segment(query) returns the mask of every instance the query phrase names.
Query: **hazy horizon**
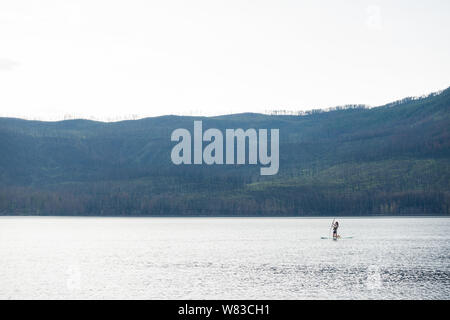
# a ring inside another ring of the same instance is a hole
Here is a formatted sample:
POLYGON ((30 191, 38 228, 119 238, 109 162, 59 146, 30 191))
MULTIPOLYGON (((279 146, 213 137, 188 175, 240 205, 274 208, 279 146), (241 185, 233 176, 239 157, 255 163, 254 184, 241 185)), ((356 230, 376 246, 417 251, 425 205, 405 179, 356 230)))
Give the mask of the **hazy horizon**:
POLYGON ((45 120, 58 120, 75 117, 108 121, 166 115, 201 115, 210 116, 248 112, 263 113, 269 110, 300 110, 321 109, 348 104, 363 104, 378 106, 410 96, 419 96, 444 89, 450 85, 450 42, 450 5, 448 1, 332 1, 191 1, 187 3, 180 0, 164 1, 94 1, 44 0, 39 2, 3 0, 0 4, 0 116, 45 120))
MULTIPOLYGON (((345 104, 343 105, 336 105, 323 108, 305 108, 301 110, 279 109, 266 110, 261 112, 245 111, 239 111, 231 113, 209 114, 171 114, 171 113, 155 115, 145 115, 131 114, 113 115, 106 117, 99 117, 86 115, 82 115, 74 113, 72 114, 56 115, 52 117, 43 117, 35 116, 31 117, 23 116, 7 116, 0 114, 0 118, 13 118, 27 120, 49 122, 55 122, 69 120, 88 120, 100 122, 114 122, 143 119, 169 116, 216 117, 240 114, 252 114, 275 115, 275 112, 280 112, 279 115, 296 115, 301 116, 303 112, 307 112, 319 109, 325 112, 332 111, 337 107, 345 107, 353 105, 351 104, 345 104)), ((435 94, 440 94, 446 89, 450 88, 450 86, 443 89, 431 92, 429 92, 419 96, 409 96, 393 101, 389 101, 385 104, 381 105, 373 106, 366 104, 359 104, 369 108, 374 108, 381 107, 387 104, 394 103, 406 98, 423 98, 435 94)))

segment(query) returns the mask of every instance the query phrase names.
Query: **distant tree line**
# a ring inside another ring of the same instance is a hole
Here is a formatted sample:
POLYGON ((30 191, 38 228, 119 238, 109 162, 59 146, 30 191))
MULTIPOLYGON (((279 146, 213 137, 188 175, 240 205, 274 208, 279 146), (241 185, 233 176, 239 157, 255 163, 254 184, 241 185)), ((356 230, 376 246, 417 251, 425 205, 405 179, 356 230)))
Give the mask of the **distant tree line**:
POLYGON ((20 119, 0 118, 0 215, 43 215, 130 216, 171 215, 236 216, 393 215, 449 215, 450 191, 450 89, 440 93, 418 98, 408 98, 378 108, 368 108, 363 105, 351 105, 335 108, 329 112, 315 110, 293 113, 285 110, 273 111, 274 115, 252 114, 237 114, 210 118, 200 117, 167 116, 109 123, 81 120, 70 120, 58 122, 25 121, 20 119), (176 166, 170 161, 171 143, 170 134, 175 128, 191 128, 195 119, 202 119, 205 128, 276 128, 280 130, 280 169, 277 175, 266 177, 259 175, 259 166, 176 166))

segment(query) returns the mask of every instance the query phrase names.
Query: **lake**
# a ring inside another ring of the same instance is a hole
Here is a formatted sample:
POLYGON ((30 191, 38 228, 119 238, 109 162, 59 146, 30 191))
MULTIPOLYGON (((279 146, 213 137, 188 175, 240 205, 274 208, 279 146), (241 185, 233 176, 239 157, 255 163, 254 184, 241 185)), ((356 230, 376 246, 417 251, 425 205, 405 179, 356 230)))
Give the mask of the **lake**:
POLYGON ((0 299, 450 299, 450 218, 339 218, 339 233, 354 238, 335 240, 320 238, 330 236, 330 218, 131 218, 0 217, 0 299))

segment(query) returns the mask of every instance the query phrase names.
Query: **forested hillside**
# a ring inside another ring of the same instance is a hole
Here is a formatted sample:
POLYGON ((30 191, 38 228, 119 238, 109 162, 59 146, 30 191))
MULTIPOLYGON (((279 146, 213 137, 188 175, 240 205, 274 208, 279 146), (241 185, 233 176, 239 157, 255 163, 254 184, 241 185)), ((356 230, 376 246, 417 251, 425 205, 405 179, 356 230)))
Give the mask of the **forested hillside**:
POLYGON ((112 215, 129 216, 150 215, 167 216, 172 215, 237 216, 375 215, 450 214, 450 88, 440 93, 421 98, 411 98, 376 108, 346 108, 325 112, 312 112, 302 115, 278 115, 242 114, 214 117, 167 116, 109 123, 81 120, 46 122, 6 118, 0 118, 0 215, 112 215), (176 127, 192 130, 194 120, 202 120, 204 129, 217 128, 223 131, 228 128, 278 128, 280 132, 280 172, 273 176, 260 176, 259 165, 173 165, 170 158, 171 149, 176 143, 169 138, 176 127))

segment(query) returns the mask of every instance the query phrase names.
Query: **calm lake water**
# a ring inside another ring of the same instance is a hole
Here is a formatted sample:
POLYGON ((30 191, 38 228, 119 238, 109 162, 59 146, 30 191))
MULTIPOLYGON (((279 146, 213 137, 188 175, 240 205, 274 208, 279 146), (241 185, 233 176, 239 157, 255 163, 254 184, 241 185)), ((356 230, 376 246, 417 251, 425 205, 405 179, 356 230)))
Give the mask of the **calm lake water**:
POLYGON ((320 238, 328 235, 332 219, 212 218, 66 218, 44 217, 0 217, 0 299, 227 299, 450 299, 450 218, 339 218, 341 235, 354 237, 336 241, 320 238))

